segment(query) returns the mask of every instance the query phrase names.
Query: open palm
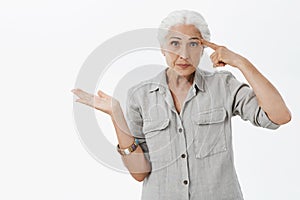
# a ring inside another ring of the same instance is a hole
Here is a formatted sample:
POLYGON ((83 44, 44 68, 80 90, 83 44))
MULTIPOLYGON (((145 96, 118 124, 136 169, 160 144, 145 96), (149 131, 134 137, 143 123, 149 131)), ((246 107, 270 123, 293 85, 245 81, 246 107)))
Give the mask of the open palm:
POLYGON ((110 115, 111 115, 113 108, 114 105, 118 103, 117 100, 110 96, 104 93, 103 91, 99 90, 97 94, 99 95, 94 95, 86 92, 80 89, 73 89, 72 92, 78 97, 80 98, 75 101, 89 106, 106 113, 110 115))

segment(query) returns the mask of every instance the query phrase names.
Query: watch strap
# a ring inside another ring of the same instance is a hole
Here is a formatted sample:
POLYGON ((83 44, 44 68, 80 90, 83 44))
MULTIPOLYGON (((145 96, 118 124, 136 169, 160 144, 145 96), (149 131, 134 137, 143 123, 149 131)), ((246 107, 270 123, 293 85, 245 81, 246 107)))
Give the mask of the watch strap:
POLYGON ((131 144, 128 148, 122 149, 119 147, 119 143, 117 146, 117 151, 122 155, 128 155, 130 154, 137 149, 138 145, 139 144, 138 139, 135 138, 135 139, 132 145, 131 144))

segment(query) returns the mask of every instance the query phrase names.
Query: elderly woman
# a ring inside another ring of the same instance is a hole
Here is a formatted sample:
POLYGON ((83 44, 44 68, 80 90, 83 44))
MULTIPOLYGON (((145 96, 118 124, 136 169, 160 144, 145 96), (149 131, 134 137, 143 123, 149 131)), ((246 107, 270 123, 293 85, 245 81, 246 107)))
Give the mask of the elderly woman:
POLYGON ((225 47, 210 42, 210 32, 204 18, 197 12, 185 10, 171 12, 162 22, 158 34, 162 52, 168 66, 155 77, 130 88, 128 93, 126 119, 117 100, 99 90, 97 97, 76 88, 72 91, 79 97, 77 101, 102 111, 110 115, 115 128, 119 144, 118 149, 125 165, 136 181, 143 181, 142 200, 148 200, 189 200, 203 199, 220 200, 235 200, 243 198, 235 170, 233 159, 232 142, 231 117, 238 115, 244 120, 249 120, 253 125, 271 129, 275 129, 291 120, 291 115, 281 96, 274 86, 245 58, 238 54, 231 51, 225 47), (226 71, 207 72, 198 68, 199 63, 205 47, 215 50, 210 57, 215 67, 229 65, 240 70, 250 84, 251 88, 246 84, 237 81, 231 73, 226 71))

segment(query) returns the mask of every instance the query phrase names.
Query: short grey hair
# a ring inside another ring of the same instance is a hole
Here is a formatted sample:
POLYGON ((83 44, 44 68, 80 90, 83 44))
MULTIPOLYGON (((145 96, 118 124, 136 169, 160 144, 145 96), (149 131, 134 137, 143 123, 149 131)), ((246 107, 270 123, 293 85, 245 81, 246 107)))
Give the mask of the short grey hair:
POLYGON ((191 24, 195 26, 200 32, 202 36, 205 40, 210 41, 210 31, 206 22, 203 16, 199 13, 194 11, 188 10, 178 10, 171 12, 168 16, 161 21, 157 35, 158 40, 161 46, 162 45, 163 45, 165 41, 166 37, 168 33, 168 29, 173 26, 175 25, 182 24, 187 24, 187 25, 191 24))

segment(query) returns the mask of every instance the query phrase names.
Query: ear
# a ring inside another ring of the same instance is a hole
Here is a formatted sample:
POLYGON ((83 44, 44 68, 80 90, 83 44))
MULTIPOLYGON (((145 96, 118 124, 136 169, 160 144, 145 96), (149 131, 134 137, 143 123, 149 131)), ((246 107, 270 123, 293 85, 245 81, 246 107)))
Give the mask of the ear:
POLYGON ((162 46, 160 46, 160 50, 164 57, 165 55, 166 57, 166 52, 162 46))
POLYGON ((161 48, 161 53, 162 53, 164 57, 165 55, 165 51, 161 46, 160 50, 161 48))

